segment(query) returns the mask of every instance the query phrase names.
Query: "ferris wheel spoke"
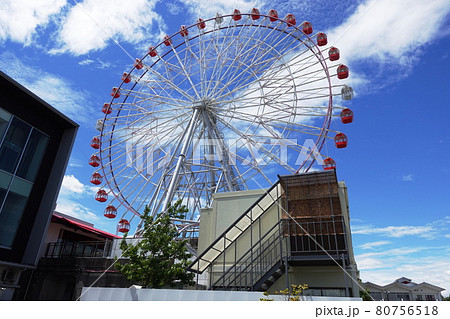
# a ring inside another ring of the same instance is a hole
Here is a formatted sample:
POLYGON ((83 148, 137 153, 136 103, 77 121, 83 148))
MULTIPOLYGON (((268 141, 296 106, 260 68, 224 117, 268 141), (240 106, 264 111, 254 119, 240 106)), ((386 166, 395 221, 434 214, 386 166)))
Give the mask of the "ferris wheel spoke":
MULTIPOLYGON (((253 40, 256 41, 255 37, 251 38, 252 37, 247 36, 247 42, 246 42, 237 46, 235 46, 237 51, 228 53, 228 48, 232 47, 233 43, 238 41, 242 38, 245 38, 243 32, 247 28, 243 28, 247 25, 243 25, 241 26, 236 26, 232 28, 237 29, 240 31, 233 35, 231 44, 230 42, 224 50, 223 46, 221 51, 223 54, 227 53, 227 55, 232 55, 232 59, 225 57, 225 59, 233 61, 233 63, 227 64, 228 69, 235 64, 236 59, 240 59, 241 56, 246 56, 248 52, 252 51, 254 47, 255 48, 259 49, 259 47, 255 45, 249 48, 245 46, 253 40)), ((219 69, 219 72, 217 73, 217 63, 213 70, 211 78, 216 78, 217 76, 216 74, 222 74, 221 80, 225 72, 222 71, 224 66, 227 65, 223 62, 219 69)), ((211 95, 217 88, 219 82, 218 80, 214 88, 208 88, 208 93, 211 95)), ((259 28, 259 24, 255 29, 253 25, 248 25, 247 26, 253 27, 253 31, 252 35, 254 36, 259 28)), ((250 31, 246 32, 250 34, 250 31)), ((226 41, 222 41, 222 44, 226 41)))
MULTIPOLYGON (((211 36, 210 42, 212 45, 213 53, 217 57, 214 61, 214 64, 211 72, 210 79, 214 79, 216 77, 215 70, 217 70, 226 51, 222 49, 225 41, 223 39, 230 37, 229 33, 231 29, 227 27, 221 27, 221 23, 215 22, 215 27, 216 31, 211 36), (222 39, 222 45, 220 45, 220 39, 222 39)), ((209 94, 210 90, 210 86, 209 84, 204 93, 209 94)), ((213 82, 209 82, 210 85, 213 82)))
POLYGON ((113 98, 110 103, 111 110, 97 125, 100 129, 98 152, 104 182, 114 196, 110 203, 118 203, 118 207, 140 215, 144 205, 148 205, 153 215, 165 211, 166 205, 177 198, 190 208, 185 220, 173 220, 175 226, 185 234, 198 232, 198 221, 200 208, 211 205, 214 193, 252 189, 272 184, 275 174, 294 173, 300 170, 308 171, 327 139, 332 139, 331 119, 340 115, 344 106, 333 107, 333 96, 344 96, 345 85, 336 85, 332 79, 339 76, 332 70, 340 65, 323 56, 331 49, 314 43, 316 35, 307 36, 297 27, 292 27, 282 20, 271 21, 265 14, 255 21, 250 14, 243 14, 236 22, 231 14, 218 18, 205 19, 205 29, 196 24, 187 27, 189 34, 176 33, 167 47, 162 43, 155 46, 159 52, 153 55, 149 52, 142 60, 149 60, 141 74, 132 74, 132 83, 128 86, 122 83, 119 90, 122 98, 113 98))
MULTIPOLYGON (((229 83, 240 80, 241 84, 229 92, 221 96, 221 100, 222 99, 235 93, 241 91, 241 94, 249 94, 242 88, 250 88, 255 84, 259 84, 263 81, 269 79, 269 80, 275 76, 279 73, 278 67, 283 67, 283 65, 280 65, 274 68, 276 62, 277 62, 281 59, 278 57, 269 62, 273 62, 269 65, 261 65, 260 69, 253 71, 247 77, 243 79, 235 78, 229 80, 229 83), (256 72, 261 72, 263 71, 265 72, 258 77, 256 72), (254 79, 249 82, 246 81, 252 79, 254 79)), ((254 91, 258 91, 258 88, 255 88, 254 91)), ((262 55, 260 58, 264 57, 262 55)))
MULTIPOLYGON (((148 71, 157 78, 158 78, 165 83, 171 85, 171 88, 172 88, 182 96, 186 98, 189 101, 193 102, 196 99, 194 99, 188 94, 183 90, 178 87, 179 86, 172 85, 172 81, 169 79, 163 76, 161 73, 157 72, 152 68, 147 68, 148 71)), ((163 59, 161 59, 159 60, 163 62, 161 63, 165 63, 163 59)))
MULTIPOLYGON (((253 37, 248 36, 247 39, 246 45, 241 45, 241 50, 233 54, 234 58, 230 61, 232 61, 225 72, 222 72, 223 68, 223 63, 218 74, 222 74, 220 79, 214 87, 215 88, 209 88, 208 92, 210 95, 214 95, 214 93, 217 89, 218 85, 221 81, 226 75, 228 71, 231 67, 232 66, 236 64, 236 60, 241 60, 242 58, 240 57, 245 57, 249 54, 248 53, 252 51, 256 48, 258 50, 259 50, 261 46, 256 44, 261 42, 260 41, 260 40, 253 37), (254 44, 249 48, 246 47, 247 44, 251 42, 252 41, 257 42, 254 44)), ((216 77, 216 68, 215 68, 212 73, 211 79, 216 77)), ((258 28, 256 28, 253 33, 252 35, 254 36, 258 30, 258 28)), ((236 36, 233 40, 239 39, 239 36, 236 36)), ((241 27, 240 32, 245 28, 241 27)), ((253 56, 257 56, 256 52, 253 56)), ((226 50, 223 51, 226 52, 226 50)))
MULTIPOLYGON (((186 103, 189 103, 189 101, 173 97, 172 96, 173 94, 166 98, 163 98, 163 94, 169 94, 166 89, 162 90, 158 92, 152 88, 145 87, 150 91, 142 91, 138 94, 132 91, 126 92, 127 96, 137 100, 138 104, 144 104, 150 102, 148 101, 153 101, 163 103, 177 107, 185 107, 186 103)), ((136 102, 128 103, 129 104, 136 105, 136 102)))
MULTIPOLYGON (((244 144, 246 144, 248 149, 249 149, 252 159, 247 162, 252 163, 258 163, 259 160, 258 160, 252 152, 252 147, 256 148, 260 151, 262 151, 265 155, 278 162, 281 160, 277 159, 276 158, 276 157, 263 147, 261 149, 261 144, 256 141, 252 138, 248 136, 243 134, 242 132, 236 129, 228 123, 222 122, 222 124, 226 126, 231 130, 244 141, 245 141, 244 144)), ((275 137, 273 136, 264 136, 265 138, 270 137, 275 137)), ((286 162, 282 164, 288 166, 286 162)), ((294 170, 292 169, 292 171, 296 171, 294 170)))
POLYGON ((133 90, 132 89, 128 95, 139 101, 139 99, 148 95, 155 97, 164 96, 169 100, 174 102, 178 102, 179 105, 184 105, 188 101, 179 98, 177 99, 172 96, 174 95, 172 92, 176 91, 182 98, 187 96, 180 92, 180 90, 176 90, 171 82, 167 80, 161 81, 154 79, 146 79, 150 77, 147 73, 143 75, 146 77, 140 79, 139 83, 142 89, 139 91, 133 90), (169 94, 168 90, 172 91, 170 92, 173 94, 169 94))
MULTIPOLYGON (((304 134, 317 135, 316 131, 319 132, 323 129, 321 128, 305 124, 299 122, 294 124, 288 120, 284 120, 281 118, 274 119, 274 118, 269 116, 257 115, 258 119, 259 119, 258 123, 264 122, 265 125, 270 125, 274 128, 277 128, 281 129, 285 127, 289 124, 291 125, 290 127, 290 131, 304 134)), ((239 117, 239 121, 246 122, 250 124, 255 124, 255 115, 251 115, 243 113, 241 117, 239 117)), ((235 113, 239 116, 239 111, 235 113)), ((230 126, 229 124, 226 125, 230 126)))
POLYGON ((181 60, 175 47, 172 46, 172 51, 176 58, 179 64, 184 76, 188 81, 198 100, 200 100, 200 96, 198 92, 197 91, 196 87, 192 81, 190 74, 188 73, 185 65, 182 60, 181 60))
MULTIPOLYGON (((213 92, 212 95, 214 97, 220 96, 226 88, 232 87, 232 90, 227 94, 229 94, 241 89, 241 86, 247 86, 252 84, 252 82, 258 82, 259 80, 255 71, 249 67, 255 61, 246 61, 241 58, 241 59, 236 67, 235 62, 237 58, 235 58, 229 66, 227 70, 234 70, 233 77, 229 78, 227 85, 223 87, 218 91, 217 89, 220 82, 222 81, 218 80, 216 85, 211 91, 213 92), (242 67, 247 66, 250 72, 246 72, 250 74, 246 77, 241 77, 242 67), (238 82, 239 87, 233 87, 235 82, 238 82), (249 84, 248 81, 252 81, 249 84)), ((259 65, 255 64, 254 66, 259 66, 261 70, 265 67, 268 68, 276 61, 280 58, 272 60, 268 58, 263 65, 259 65)), ((264 54, 258 55, 258 60, 262 59, 271 52, 269 50, 265 50, 264 54)), ((223 72, 221 80, 227 76, 229 72, 223 72)), ((255 44, 255 48, 259 50, 261 49, 261 45, 257 46, 255 44)))

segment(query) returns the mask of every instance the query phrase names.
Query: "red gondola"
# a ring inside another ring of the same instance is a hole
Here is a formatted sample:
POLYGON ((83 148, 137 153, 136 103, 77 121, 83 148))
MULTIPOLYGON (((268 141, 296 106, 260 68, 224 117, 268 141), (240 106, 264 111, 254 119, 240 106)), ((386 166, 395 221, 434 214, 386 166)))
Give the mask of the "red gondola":
POLYGON ((260 14, 259 9, 255 8, 253 8, 251 12, 251 16, 252 20, 256 20, 260 18, 260 14))
POLYGON ((341 64, 337 69, 337 75, 339 79, 344 79, 348 77, 349 75, 349 68, 345 65, 341 64))
POLYGON ((111 92, 110 95, 114 97, 112 98, 116 98, 120 97, 120 92, 119 88, 115 87, 113 87, 111 92))
POLYGON ((125 219, 121 219, 118 224, 117 227, 117 231, 123 233, 127 233, 129 231, 130 227, 130 223, 125 219))
POLYGON ((105 210, 104 212, 104 216, 111 219, 116 217, 117 213, 117 209, 112 205, 108 205, 105 210))
POLYGON ((89 165, 91 165, 93 167, 98 167, 100 164, 100 160, 98 156, 94 154, 94 155, 91 156, 89 161, 89 165))
POLYGON ((124 72, 122 76, 122 80, 124 83, 128 83, 131 82, 131 75, 127 74, 129 73, 124 72))
POLYGON ((352 123, 353 121, 353 116, 354 116, 352 111, 348 108, 347 108, 343 110, 342 110, 340 114, 341 122, 345 124, 352 123))
POLYGON ((167 34, 164 38, 163 42, 166 46, 170 46, 172 44, 172 40, 167 34))
POLYGON ((327 35, 324 33, 319 33, 317 36, 317 42, 318 46, 323 46, 327 44, 328 43, 327 40, 327 35))
POLYGON ((289 14, 283 19, 288 23, 286 24, 290 27, 291 26, 295 26, 296 24, 296 20, 294 15, 293 14, 289 14))
POLYGON ((310 22, 305 21, 302 25, 302 29, 303 33, 308 34, 312 34, 313 30, 312 24, 310 22))
POLYGON ((270 21, 273 22, 277 20, 278 18, 278 14, 276 10, 275 9, 271 9, 268 14, 270 21))
POLYGON ((199 18, 197 22, 197 26, 199 29, 203 29, 207 26, 206 25, 203 19, 199 18))
POLYGON ((188 36, 189 33, 187 29, 183 24, 180 28, 180 33, 182 37, 184 37, 188 36))
POLYGON ((234 9, 233 16, 234 17, 232 17, 234 21, 237 21, 241 19, 242 17, 241 13, 238 9, 234 9))
POLYGON ((111 114, 112 110, 111 111, 111 107, 109 103, 104 103, 104 105, 102 107, 102 112, 105 114, 111 114))
POLYGON ((134 63, 135 68, 138 69, 142 69, 144 65, 143 64, 141 60, 140 59, 136 59, 134 63))
POLYGON ((152 46, 150 48, 149 46, 148 52, 150 56, 150 57, 154 57, 158 54, 157 53, 156 49, 152 46))
POLYGON ((348 140, 346 135, 342 133, 337 133, 334 139, 335 143, 335 144, 337 148, 343 148, 347 147, 348 141, 348 140))
POLYGON ((95 185, 100 185, 102 182, 102 176, 98 173, 93 173, 92 177, 91 178, 90 182, 95 185))
POLYGON ((99 149, 100 147, 100 139, 98 137, 94 137, 91 142, 90 146, 95 149, 99 149))
POLYGON ((324 160, 324 164, 323 166, 324 170, 331 170, 336 168, 336 163, 333 159, 328 157, 324 160))
POLYGON ((330 61, 334 61, 339 60, 340 56, 340 50, 335 47, 331 47, 328 53, 329 55, 329 57, 330 61))
POLYGON ((99 191, 98 189, 97 195, 96 193, 95 200, 96 200, 100 202, 106 202, 108 197, 108 196, 105 190, 101 189, 99 191))

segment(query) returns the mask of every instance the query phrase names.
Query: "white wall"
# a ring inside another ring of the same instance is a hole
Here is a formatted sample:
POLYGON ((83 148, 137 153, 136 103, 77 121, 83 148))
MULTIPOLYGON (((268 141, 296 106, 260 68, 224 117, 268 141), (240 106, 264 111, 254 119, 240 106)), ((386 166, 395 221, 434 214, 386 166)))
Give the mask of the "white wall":
MULTIPOLYGON (((84 287, 80 299, 82 301, 258 301, 262 298, 266 298, 262 292, 221 291, 199 290, 186 290, 164 289, 141 289, 134 286, 129 288, 88 288, 84 287)), ((360 301, 362 298, 317 297, 309 296, 303 300, 314 301, 360 301)), ((273 297, 278 300, 282 300, 280 296, 273 297)))

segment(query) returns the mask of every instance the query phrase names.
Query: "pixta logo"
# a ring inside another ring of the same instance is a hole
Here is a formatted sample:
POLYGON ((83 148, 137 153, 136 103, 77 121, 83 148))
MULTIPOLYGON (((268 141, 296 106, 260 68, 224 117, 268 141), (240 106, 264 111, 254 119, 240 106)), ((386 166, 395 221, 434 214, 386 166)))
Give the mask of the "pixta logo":
MULTIPOLYGON (((264 139, 253 141, 244 141, 241 139, 200 139, 192 143, 187 153, 182 155, 191 165, 196 166, 207 165, 214 166, 219 163, 221 166, 226 165, 230 165, 240 167, 262 167, 270 165, 279 165, 289 167, 298 167, 306 161, 310 161, 314 160, 320 165, 324 165, 323 158, 317 150, 315 142, 311 139, 307 139, 300 145, 297 139, 264 139)), ((143 174, 152 175, 155 171, 165 167, 174 163, 180 155, 175 153, 178 149, 172 145, 166 146, 161 146, 157 144, 148 144, 140 142, 135 142, 131 139, 126 142, 126 167, 132 167, 138 172, 143 174)))

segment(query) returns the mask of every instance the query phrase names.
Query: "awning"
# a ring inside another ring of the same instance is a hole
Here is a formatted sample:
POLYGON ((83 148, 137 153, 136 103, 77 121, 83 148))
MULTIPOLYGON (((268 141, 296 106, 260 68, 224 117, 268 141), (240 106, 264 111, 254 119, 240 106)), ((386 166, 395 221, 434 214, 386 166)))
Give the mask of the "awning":
POLYGON ((69 218, 61 216, 56 211, 52 216, 51 222, 52 221, 53 222, 65 224, 65 225, 83 229, 87 231, 106 238, 111 239, 117 238, 121 238, 123 237, 119 236, 100 230, 88 225, 81 222, 78 222, 69 218))

